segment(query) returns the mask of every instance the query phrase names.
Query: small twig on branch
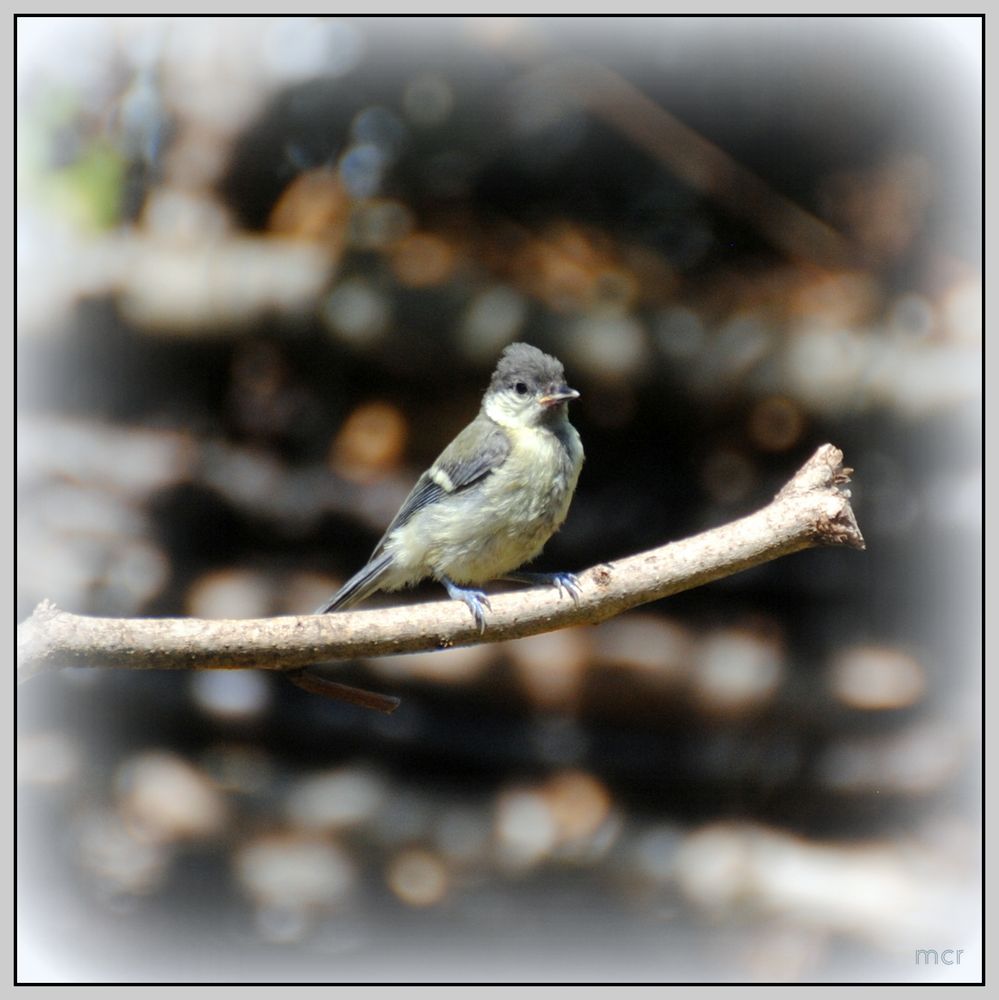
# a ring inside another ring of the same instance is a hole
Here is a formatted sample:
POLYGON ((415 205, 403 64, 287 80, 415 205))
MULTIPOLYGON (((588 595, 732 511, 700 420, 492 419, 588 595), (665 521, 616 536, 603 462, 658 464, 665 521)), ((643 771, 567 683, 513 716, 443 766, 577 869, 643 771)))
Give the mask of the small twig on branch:
MULTIPOLYGON (((820 546, 865 547, 845 489, 851 470, 843 468, 840 449, 824 444, 767 507, 751 515, 698 535, 579 573, 581 594, 575 603, 551 587, 494 595, 485 633, 481 635, 463 603, 450 601, 320 615, 249 620, 113 619, 74 615, 44 600, 18 629, 18 680, 55 668, 93 666, 133 669, 218 669, 251 668, 291 671, 323 661, 424 651, 518 638, 573 625, 602 622, 632 607, 657 600, 797 551, 820 546)), ((330 687, 322 693, 389 712, 395 699, 355 689, 338 696, 330 687)))
POLYGON ((284 676, 297 686, 311 693, 333 700, 346 702, 357 706, 391 714, 400 704, 399 698, 339 683, 317 675, 303 668, 284 672, 284 676))

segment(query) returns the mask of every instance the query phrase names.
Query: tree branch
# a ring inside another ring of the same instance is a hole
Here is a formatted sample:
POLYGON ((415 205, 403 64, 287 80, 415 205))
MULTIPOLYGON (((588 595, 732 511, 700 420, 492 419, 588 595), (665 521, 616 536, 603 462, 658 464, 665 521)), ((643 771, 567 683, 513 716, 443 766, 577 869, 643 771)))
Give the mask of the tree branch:
POLYGON ((579 575, 581 593, 577 602, 562 596, 552 587, 496 595, 482 636, 464 604, 452 601, 337 613, 253 620, 113 619, 74 615, 44 600, 18 629, 18 677, 20 681, 46 670, 68 667, 97 666, 130 669, 207 669, 256 668, 289 671, 324 661, 421 651, 518 638, 582 623, 599 623, 637 605, 654 601, 800 550, 827 545, 864 549, 864 542, 850 506, 849 470, 842 466, 842 452, 831 445, 822 445, 768 506, 751 515, 693 537, 587 570, 579 575))

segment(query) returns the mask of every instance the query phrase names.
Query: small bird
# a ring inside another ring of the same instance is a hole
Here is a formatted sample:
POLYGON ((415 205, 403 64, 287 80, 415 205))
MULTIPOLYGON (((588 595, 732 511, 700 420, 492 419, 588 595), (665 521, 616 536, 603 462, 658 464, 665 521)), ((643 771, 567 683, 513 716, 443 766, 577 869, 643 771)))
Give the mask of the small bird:
POLYGON ((452 599, 465 602, 482 633, 490 600, 478 587, 488 581, 501 578, 536 584, 548 583, 576 599, 580 589, 573 573, 516 573, 517 568, 535 558, 566 517, 584 458, 580 437, 568 420, 567 403, 580 394, 566 385, 563 366, 557 359, 525 343, 513 343, 503 351, 475 419, 452 442, 418 480, 365 565, 316 614, 352 607, 377 591, 394 591, 431 577, 443 585, 452 599))

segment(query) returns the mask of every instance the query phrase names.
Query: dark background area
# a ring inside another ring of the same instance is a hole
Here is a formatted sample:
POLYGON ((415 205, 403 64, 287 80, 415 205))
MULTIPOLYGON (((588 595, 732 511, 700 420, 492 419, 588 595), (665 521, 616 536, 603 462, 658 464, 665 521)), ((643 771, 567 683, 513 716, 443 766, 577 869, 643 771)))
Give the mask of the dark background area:
MULTIPOLYGON (((803 552, 604 623, 490 647, 338 665, 335 675, 403 698, 391 718, 320 700, 262 672, 68 672, 37 678, 18 692, 20 970, 24 980, 527 981, 959 980, 977 977, 980 694, 981 55, 975 19, 18 19, 19 622, 45 597, 78 614, 249 617, 310 612, 363 562, 416 476, 474 413, 504 344, 523 339, 559 356, 581 397, 571 411, 588 456, 568 521, 535 566, 573 571, 689 535, 762 507, 820 443, 835 443, 855 470, 854 504, 868 550, 803 552), (915 948, 966 948, 963 967, 915 966, 915 948)), ((401 599, 440 599, 429 585, 401 599)))

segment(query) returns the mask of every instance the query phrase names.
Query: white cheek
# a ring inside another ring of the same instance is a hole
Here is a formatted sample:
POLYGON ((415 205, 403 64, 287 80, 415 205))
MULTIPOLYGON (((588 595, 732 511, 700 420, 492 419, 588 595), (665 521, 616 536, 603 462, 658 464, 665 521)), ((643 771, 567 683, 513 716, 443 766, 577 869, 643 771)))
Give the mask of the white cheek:
POLYGON ((490 396, 485 405, 485 412, 487 416, 498 424, 507 428, 523 425, 525 417, 525 406, 521 401, 507 393, 490 396))

